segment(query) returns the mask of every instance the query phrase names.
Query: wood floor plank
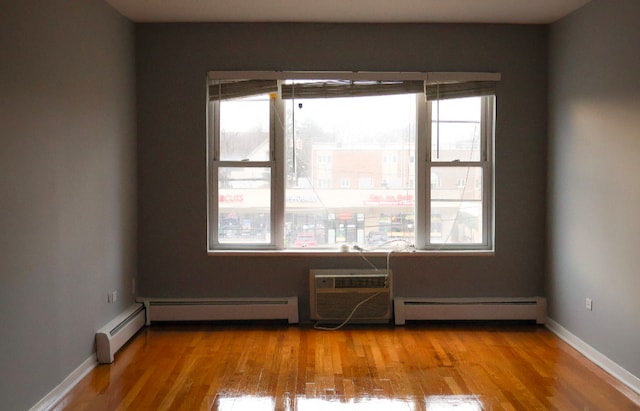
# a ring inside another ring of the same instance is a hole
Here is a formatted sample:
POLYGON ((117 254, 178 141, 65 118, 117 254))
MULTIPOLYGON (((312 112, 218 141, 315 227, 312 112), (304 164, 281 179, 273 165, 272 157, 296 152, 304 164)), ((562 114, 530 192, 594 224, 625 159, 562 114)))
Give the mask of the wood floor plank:
POLYGON ((461 409, 478 410, 640 410, 640 396, 621 384, 544 328, 533 324, 459 323, 450 324, 418 323, 396 328, 392 326, 352 326, 336 331, 322 331, 303 326, 268 323, 228 323, 155 325, 145 328, 117 354, 115 363, 97 367, 56 405, 55 410, 209 410, 232 411, 255 410, 276 411, 313 410, 334 411, 369 409, 428 411, 461 409))

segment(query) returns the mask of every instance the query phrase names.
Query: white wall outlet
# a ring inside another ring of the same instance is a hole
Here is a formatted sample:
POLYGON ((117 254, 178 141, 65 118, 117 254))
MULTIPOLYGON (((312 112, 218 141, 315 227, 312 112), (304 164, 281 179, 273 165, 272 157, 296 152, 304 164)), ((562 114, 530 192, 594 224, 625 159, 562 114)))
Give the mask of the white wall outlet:
POLYGON ((587 297, 585 300, 585 308, 590 311, 592 311, 593 305, 592 299, 587 297))

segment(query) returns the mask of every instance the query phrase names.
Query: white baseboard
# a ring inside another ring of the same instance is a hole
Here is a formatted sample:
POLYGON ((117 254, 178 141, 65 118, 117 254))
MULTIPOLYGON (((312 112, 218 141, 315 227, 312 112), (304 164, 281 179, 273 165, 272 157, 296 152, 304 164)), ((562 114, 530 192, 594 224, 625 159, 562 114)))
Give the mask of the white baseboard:
POLYGON ((546 327, 560 338, 597 365, 640 396, 640 379, 610 359, 569 331, 551 318, 547 318, 546 327))
POLYGON ((45 411, 50 409, 58 403, 71 389, 77 385, 79 381, 95 368, 98 364, 95 353, 94 353, 84 361, 73 371, 56 387, 29 410, 32 411, 45 411))

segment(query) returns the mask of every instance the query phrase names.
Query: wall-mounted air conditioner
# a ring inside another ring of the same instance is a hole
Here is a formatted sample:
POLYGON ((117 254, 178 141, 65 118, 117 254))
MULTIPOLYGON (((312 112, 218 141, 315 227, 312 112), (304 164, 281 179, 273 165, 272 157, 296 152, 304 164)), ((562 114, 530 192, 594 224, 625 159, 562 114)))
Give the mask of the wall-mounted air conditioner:
POLYGON ((351 316, 349 322, 358 323, 373 323, 388 322, 392 317, 392 276, 391 271, 381 270, 341 269, 315 269, 310 271, 310 316, 312 320, 334 323, 341 323, 351 316))

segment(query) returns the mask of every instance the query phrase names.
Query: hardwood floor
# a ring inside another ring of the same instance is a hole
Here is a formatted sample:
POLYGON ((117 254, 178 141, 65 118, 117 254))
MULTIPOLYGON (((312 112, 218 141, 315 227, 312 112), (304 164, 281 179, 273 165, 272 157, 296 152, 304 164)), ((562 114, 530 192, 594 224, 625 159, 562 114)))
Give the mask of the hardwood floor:
POLYGON ((114 364, 99 366, 86 377, 57 405, 56 410, 220 410, 229 411, 290 410, 309 411, 375 410, 386 411, 455 410, 462 411, 499 410, 640 410, 640 396, 617 382, 543 327, 526 324, 412 324, 404 327, 382 326, 354 326, 337 331, 319 331, 305 326, 289 326, 278 323, 245 324, 155 325, 145 328, 117 354, 114 364))

